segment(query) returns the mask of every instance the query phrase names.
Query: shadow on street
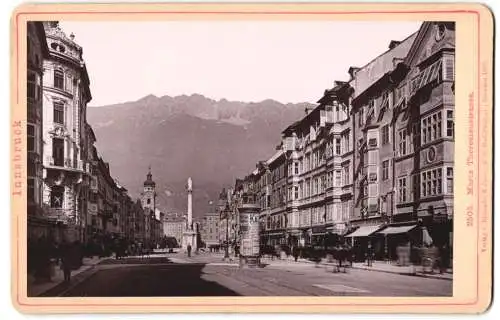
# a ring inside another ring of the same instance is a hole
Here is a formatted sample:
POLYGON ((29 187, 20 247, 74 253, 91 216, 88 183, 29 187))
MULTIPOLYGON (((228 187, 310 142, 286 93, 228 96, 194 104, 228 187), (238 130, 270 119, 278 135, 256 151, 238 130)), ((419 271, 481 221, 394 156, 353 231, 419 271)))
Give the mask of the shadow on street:
POLYGON ((214 282, 207 281, 202 279, 204 264, 166 264, 165 258, 153 259, 144 259, 141 261, 133 259, 123 260, 110 260, 102 263, 103 265, 118 264, 145 264, 140 266, 120 267, 102 270, 97 271, 87 279, 68 290, 64 290, 58 295, 69 297, 138 297, 161 296, 165 297, 174 296, 237 296, 239 294, 214 282))

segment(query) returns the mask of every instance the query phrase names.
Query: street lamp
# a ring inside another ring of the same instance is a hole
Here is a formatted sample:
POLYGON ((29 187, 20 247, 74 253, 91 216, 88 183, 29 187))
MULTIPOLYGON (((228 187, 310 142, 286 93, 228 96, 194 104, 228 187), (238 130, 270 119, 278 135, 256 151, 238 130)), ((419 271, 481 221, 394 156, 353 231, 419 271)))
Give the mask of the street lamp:
POLYGON ((224 259, 229 259, 229 219, 229 215, 230 211, 227 203, 226 206, 224 210, 223 211, 224 214, 226 219, 226 224, 225 243, 225 248, 224 259))

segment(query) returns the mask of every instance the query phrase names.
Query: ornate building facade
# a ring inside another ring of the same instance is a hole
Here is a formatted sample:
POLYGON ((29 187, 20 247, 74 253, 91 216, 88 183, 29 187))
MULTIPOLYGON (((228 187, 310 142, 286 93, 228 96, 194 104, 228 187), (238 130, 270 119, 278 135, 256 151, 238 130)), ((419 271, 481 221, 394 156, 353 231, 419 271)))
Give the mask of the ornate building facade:
POLYGON ((371 243, 378 258, 395 258, 396 247, 404 245, 431 245, 452 247, 453 196, 454 118, 454 76, 455 24, 446 22, 424 22, 419 30, 402 41, 391 41, 388 50, 362 67, 349 67, 350 80, 346 82, 336 81, 334 87, 326 91, 314 109, 306 111, 306 116, 282 131, 282 142, 277 153, 267 161, 258 162, 256 170, 244 180, 255 180, 255 192, 261 208, 261 243, 269 245, 316 246, 345 242, 363 249, 371 243))
POLYGON ((43 96, 43 127, 44 149, 43 153, 44 179, 43 202, 49 215, 56 220, 66 225, 66 238, 82 240, 85 224, 87 196, 89 182, 90 166, 88 162, 88 151, 85 146, 86 114, 86 105, 91 99, 88 75, 82 55, 82 48, 74 42, 74 35, 68 36, 61 30, 57 21, 44 22, 49 50, 49 58, 44 61, 43 96))

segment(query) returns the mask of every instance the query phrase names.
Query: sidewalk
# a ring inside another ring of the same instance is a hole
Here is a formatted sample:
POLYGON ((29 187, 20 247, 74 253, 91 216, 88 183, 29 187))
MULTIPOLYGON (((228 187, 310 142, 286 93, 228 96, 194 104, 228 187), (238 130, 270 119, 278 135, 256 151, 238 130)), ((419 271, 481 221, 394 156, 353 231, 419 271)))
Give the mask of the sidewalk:
MULTIPOLYGON (((411 276, 418 276, 428 278, 447 280, 453 280, 452 272, 450 269, 446 272, 442 274, 436 273, 423 273, 423 266, 416 266, 412 265, 408 266, 399 266, 388 262, 376 261, 370 266, 363 262, 353 264, 350 268, 369 271, 390 273, 411 276)), ((261 260, 264 263, 272 265, 278 265, 283 263, 292 264, 299 264, 297 263, 314 265, 315 264, 328 267, 332 267, 336 266, 336 262, 327 262, 324 260, 318 263, 305 259, 300 258, 296 263, 292 257, 289 257, 285 259, 274 259, 274 260, 266 258, 261 260)))
MULTIPOLYGON (((55 266, 55 271, 50 281, 44 282, 36 282, 34 276, 30 274, 28 275, 27 294, 28 297, 34 297, 39 296, 48 291, 54 288, 60 284, 64 281, 64 275, 62 270, 59 266, 55 266)), ((107 257, 101 258, 95 257, 89 258, 85 257, 83 260, 83 264, 78 270, 73 270, 71 274, 72 278, 83 272, 93 268, 100 262, 109 258, 107 257)))
POLYGON ((445 280, 453 280, 453 276, 451 270, 446 270, 448 271, 442 274, 437 272, 431 273, 424 273, 423 267, 418 265, 400 266, 396 265, 386 262, 379 261, 375 261, 370 267, 365 263, 354 263, 353 266, 354 269, 360 269, 365 270, 382 272, 399 274, 404 275, 418 276, 428 278, 440 279, 445 280))

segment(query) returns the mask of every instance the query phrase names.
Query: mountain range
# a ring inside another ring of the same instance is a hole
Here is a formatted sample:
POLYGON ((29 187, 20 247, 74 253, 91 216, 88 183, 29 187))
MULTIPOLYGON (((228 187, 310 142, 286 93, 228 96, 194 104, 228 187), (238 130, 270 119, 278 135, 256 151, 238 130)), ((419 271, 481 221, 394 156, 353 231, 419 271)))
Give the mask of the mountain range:
POLYGON ((210 204, 210 200, 215 204, 222 188, 233 186, 236 178, 245 176, 255 169, 256 161, 265 160, 272 156, 281 140, 281 131, 293 122, 304 116, 306 108, 315 107, 310 103, 285 104, 272 100, 266 100, 259 102, 241 102, 222 99, 217 101, 197 94, 172 97, 148 95, 136 101, 97 107, 88 107, 87 120, 94 130, 97 140, 96 144, 99 153, 110 166, 111 173, 129 192, 133 199, 139 197, 150 165, 157 190, 157 207, 162 211, 184 213, 187 208, 186 182, 189 176, 193 179, 193 216, 200 217, 210 210, 215 210, 210 204))

